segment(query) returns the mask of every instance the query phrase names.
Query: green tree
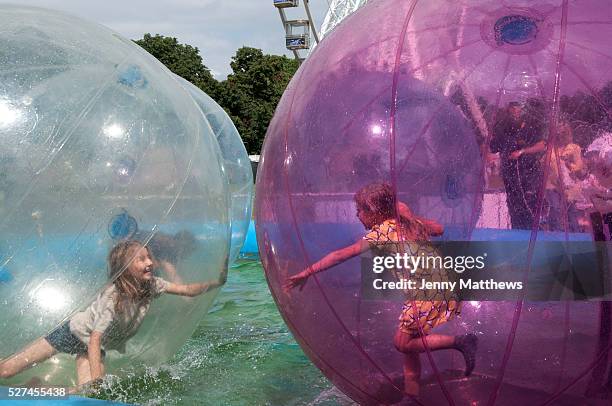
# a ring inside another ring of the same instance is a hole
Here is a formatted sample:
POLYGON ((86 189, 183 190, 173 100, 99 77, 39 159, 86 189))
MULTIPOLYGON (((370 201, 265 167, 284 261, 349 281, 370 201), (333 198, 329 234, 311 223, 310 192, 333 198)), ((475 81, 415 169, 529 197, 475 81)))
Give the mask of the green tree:
POLYGON ((259 154, 269 124, 279 101, 287 85, 298 67, 298 63, 292 59, 282 56, 264 54, 261 50, 248 47, 242 47, 237 51, 230 64, 233 73, 229 75, 227 79, 221 83, 218 101, 229 113, 242 137, 248 152, 252 154, 259 154))
POLYGON ((212 76, 209 69, 205 66, 197 48, 190 45, 179 43, 176 38, 157 35, 145 34, 143 38, 135 42, 155 57, 173 72, 191 82, 212 97, 230 116, 237 128, 250 154, 259 154, 269 124, 279 101, 287 85, 298 67, 297 62, 284 56, 269 55, 256 48, 244 47, 238 49, 230 64, 232 72, 225 81, 219 82, 212 76))
POLYGON ((217 95, 219 88, 219 83, 212 75, 209 69, 204 64, 198 48, 187 44, 180 44, 176 38, 163 36, 158 34, 153 36, 147 33, 143 38, 135 41, 139 45, 165 65, 169 69, 174 73, 184 78, 201 89, 213 98, 217 95))

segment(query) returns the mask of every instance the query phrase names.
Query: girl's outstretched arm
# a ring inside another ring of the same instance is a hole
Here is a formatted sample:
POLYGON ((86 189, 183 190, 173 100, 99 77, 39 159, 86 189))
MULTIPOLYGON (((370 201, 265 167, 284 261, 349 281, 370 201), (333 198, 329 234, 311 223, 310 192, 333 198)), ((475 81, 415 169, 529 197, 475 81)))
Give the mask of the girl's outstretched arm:
POLYGON ((166 289, 166 293, 190 297, 194 297, 212 289, 222 286, 224 284, 222 280, 216 280, 214 281, 209 281, 200 283, 184 284, 169 283, 166 289))
POLYGON ((226 257, 219 279, 216 280, 198 283, 186 284, 169 282, 165 292, 168 293, 182 296, 195 297, 209 290, 223 286, 227 280, 228 266, 228 260, 226 257))
POLYGON ((334 251, 328 254, 324 257, 299 273, 289 278, 288 279, 284 286, 285 292, 298 286, 303 287, 309 277, 315 273, 323 271, 345 261, 366 251, 369 249, 369 244, 364 240, 360 240, 346 247, 334 251))

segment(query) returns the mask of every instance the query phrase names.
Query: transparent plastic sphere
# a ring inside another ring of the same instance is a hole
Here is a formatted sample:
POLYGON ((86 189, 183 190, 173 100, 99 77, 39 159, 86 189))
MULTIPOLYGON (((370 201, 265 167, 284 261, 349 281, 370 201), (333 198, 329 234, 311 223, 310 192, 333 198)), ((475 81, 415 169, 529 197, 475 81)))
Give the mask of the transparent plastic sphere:
MULTIPOLYGON (((61 13, 35 8, 1 6, 0 57, 0 221, 0 359, 7 359, 87 307, 109 282, 107 258, 112 247, 123 239, 136 239, 149 244, 153 255, 172 262, 176 276, 155 270, 164 279, 180 278, 185 283, 217 280, 226 266, 229 250, 228 186, 222 170, 222 156, 214 135, 194 101, 163 65, 130 41, 104 27, 61 13)), ((169 358, 186 341, 215 298, 218 288, 192 299, 168 295, 155 299, 137 334, 128 340, 125 353, 106 351, 107 370, 113 374, 130 365, 155 365, 169 358)), ((74 384, 76 378, 74 356, 60 354, 8 380, 0 380, 3 385, 22 384, 36 376, 46 384, 63 385, 74 384)))
MULTIPOLYGON (((268 130, 257 177, 255 215, 261 257, 271 291, 288 326, 307 355, 336 386, 360 404, 502 404, 527 404, 595 402, 605 390, 606 375, 594 367, 608 344, 610 308, 603 302, 463 302, 461 315, 433 329, 432 333, 460 336, 474 332, 480 341, 473 376, 463 378, 464 360, 458 351, 427 351, 421 354, 420 398, 406 396, 402 370, 405 356, 393 346, 403 302, 363 297, 363 279, 366 272, 358 255, 310 277, 302 289, 283 290, 289 279, 328 254, 362 239, 367 232, 356 212, 355 193, 368 184, 385 182, 392 186, 395 195, 416 214, 444 225, 443 240, 593 241, 583 221, 589 216, 578 200, 587 192, 579 182, 571 182, 568 175, 550 175, 553 165, 562 173, 573 151, 561 152, 572 142, 581 150, 608 128, 611 83, 609 37, 612 32, 612 10, 605 1, 543 1, 445 0, 423 1, 383 0, 369 2, 332 31, 303 63, 286 90, 268 130), (555 193, 574 205, 576 212, 551 199, 555 193), (589 386, 598 379, 602 386, 589 386)), ((530 261, 526 254, 519 267, 529 269, 530 261)))
POLYGON ((177 79, 187 90, 199 106, 210 125, 219 143, 223 159, 223 165, 229 181, 229 189, 231 201, 230 214, 232 237, 230 251, 230 264, 237 258, 245 240, 251 218, 251 212, 253 185, 253 174, 250 161, 244 144, 234 124, 226 112, 209 96, 199 88, 183 78, 175 75, 177 79))

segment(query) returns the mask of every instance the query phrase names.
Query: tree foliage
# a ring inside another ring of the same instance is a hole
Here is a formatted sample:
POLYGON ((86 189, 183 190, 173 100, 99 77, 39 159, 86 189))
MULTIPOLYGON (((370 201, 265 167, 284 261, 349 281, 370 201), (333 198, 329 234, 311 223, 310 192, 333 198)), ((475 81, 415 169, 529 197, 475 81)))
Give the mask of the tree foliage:
POLYGON ((176 38, 146 34, 143 38, 135 42, 155 57, 173 72, 194 84, 205 92, 226 110, 235 124, 250 154, 259 154, 267 129, 276 107, 288 83, 299 66, 297 62, 284 56, 269 55, 256 48, 244 47, 238 49, 230 64, 232 72, 224 81, 219 82, 212 75, 200 56, 198 48, 179 43, 176 38))
POLYGON ((288 83, 297 69, 297 62, 284 56, 266 55, 259 49, 244 47, 237 51, 230 65, 233 72, 221 85, 221 90, 219 96, 219 103, 227 110, 242 136, 249 153, 259 153, 268 126, 271 120, 277 105, 288 83))
POLYGON ((161 62, 174 73, 184 78, 198 87, 214 98, 218 91, 219 84, 210 71, 204 64, 198 48, 187 44, 180 44, 176 38, 157 35, 153 35, 146 33, 143 38, 135 41, 139 45, 161 62))

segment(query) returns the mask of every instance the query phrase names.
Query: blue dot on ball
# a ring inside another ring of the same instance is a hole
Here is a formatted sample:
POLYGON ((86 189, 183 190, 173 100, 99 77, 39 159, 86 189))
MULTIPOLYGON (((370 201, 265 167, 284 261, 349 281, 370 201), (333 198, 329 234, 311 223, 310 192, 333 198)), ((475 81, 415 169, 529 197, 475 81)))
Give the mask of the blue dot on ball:
POLYGON ((495 30, 497 43, 500 44, 521 45, 526 44, 532 41, 536 38, 538 31, 538 26, 537 21, 527 16, 519 15, 511 15, 500 18, 495 24, 495 30))
POLYGON ((135 88, 145 88, 148 82, 141 70, 137 65, 130 65, 125 68, 119 71, 118 78, 118 82, 124 85, 135 88))
POLYGON ((111 238, 115 240, 125 239, 130 238, 138 231, 138 227, 137 222, 134 217, 130 216, 126 210, 121 213, 116 215, 110 220, 108 228, 108 232, 111 238))

